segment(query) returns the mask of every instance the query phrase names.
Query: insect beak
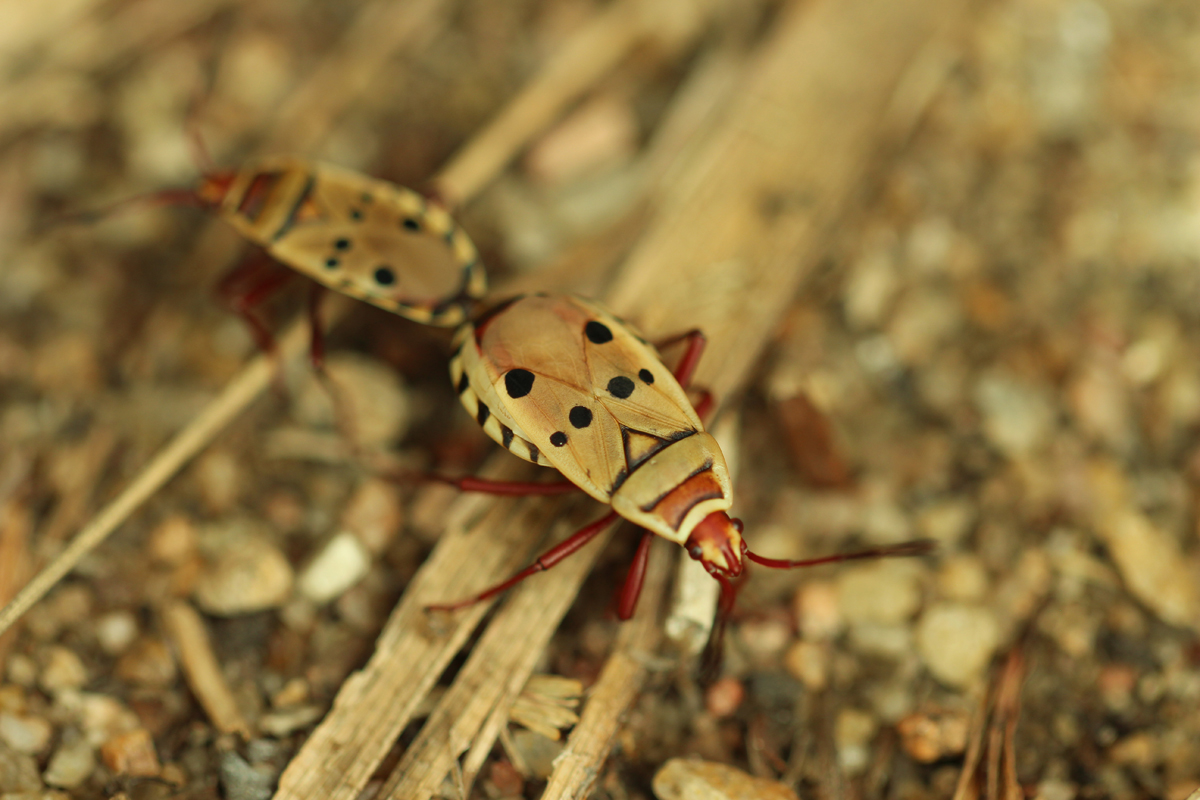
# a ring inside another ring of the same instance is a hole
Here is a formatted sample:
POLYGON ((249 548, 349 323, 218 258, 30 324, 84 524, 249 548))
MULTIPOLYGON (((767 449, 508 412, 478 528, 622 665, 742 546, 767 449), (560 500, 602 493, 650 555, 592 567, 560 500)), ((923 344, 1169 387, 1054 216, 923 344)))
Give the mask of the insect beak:
POLYGON ((741 526, 739 521, 732 519, 722 510, 709 515, 696 526, 685 545, 692 558, 699 560, 714 577, 736 578, 741 574, 743 566, 742 555, 746 548, 741 537, 741 526))

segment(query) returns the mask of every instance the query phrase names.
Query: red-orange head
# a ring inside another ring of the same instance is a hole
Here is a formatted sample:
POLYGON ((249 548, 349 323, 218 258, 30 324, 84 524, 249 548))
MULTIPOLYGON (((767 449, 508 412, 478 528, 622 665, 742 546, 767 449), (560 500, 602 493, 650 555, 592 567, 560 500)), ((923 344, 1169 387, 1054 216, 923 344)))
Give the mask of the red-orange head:
POLYGON ((194 195, 201 205, 212 207, 219 206, 232 185, 237 175, 235 171, 224 170, 210 173, 204 175, 194 191, 194 195))
POLYGON ((692 559, 699 561, 713 577, 735 578, 741 574, 743 567, 743 554, 747 551, 747 547, 741 536, 743 526, 740 520, 731 517, 724 511, 717 511, 710 514, 698 523, 691 533, 684 546, 692 559))

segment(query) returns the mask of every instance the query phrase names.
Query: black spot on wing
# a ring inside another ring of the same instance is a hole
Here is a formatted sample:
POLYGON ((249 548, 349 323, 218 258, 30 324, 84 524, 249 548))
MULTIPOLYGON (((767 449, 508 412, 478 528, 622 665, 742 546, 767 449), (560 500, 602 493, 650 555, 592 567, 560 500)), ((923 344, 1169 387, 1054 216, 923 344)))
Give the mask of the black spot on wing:
POLYGON ((505 448, 511 450, 514 437, 514 432, 508 426, 501 424, 501 429, 502 441, 505 448))
POLYGON ((645 383, 649 385, 654 383, 654 377, 652 373, 647 369, 644 368, 639 371, 639 378, 645 383))
POLYGON ((609 342, 613 339, 613 335, 611 331, 607 326, 600 322, 593 320, 586 323, 584 330, 585 334, 589 341, 595 344, 603 344, 609 342))
POLYGON ((568 438, 565 432, 557 431, 550 435, 550 443, 556 447, 562 447, 567 443, 568 438))
POLYGON ((477 422, 481 427, 486 423, 491 414, 490 410, 487 405, 482 402, 479 402, 476 415, 477 422))
POLYGON ((632 380, 624 376, 618 376, 611 379, 607 384, 607 388, 611 395, 620 399, 627 399, 633 393, 635 386, 632 380))
POLYGON ((374 271, 374 278, 377 283, 382 286, 392 286, 396 281, 396 276, 394 271, 387 265, 381 265, 374 271))
POLYGON ((344 251, 349 249, 351 245, 350 239, 343 237, 334 240, 334 248, 340 251, 344 251))
POLYGON ((468 377, 465 370, 460 376, 456 389, 458 394, 462 394, 470 388, 470 385, 468 377))
POLYGON ((535 381, 535 377, 533 373, 527 370, 518 368, 511 370, 506 374, 504 379, 507 392, 510 398, 517 399, 527 396, 531 391, 535 381))
POLYGON ((589 427, 593 419, 593 412, 589 409, 583 406, 576 406, 571 409, 568 416, 571 423, 576 429, 583 429, 589 427))
POLYGON ((540 450, 531 442, 527 442, 529 454, 529 460, 534 463, 539 463, 540 450))
POLYGON ((421 227, 420 223, 417 219, 410 217, 405 217, 401 222, 401 226, 406 230, 412 232, 421 232, 421 227))

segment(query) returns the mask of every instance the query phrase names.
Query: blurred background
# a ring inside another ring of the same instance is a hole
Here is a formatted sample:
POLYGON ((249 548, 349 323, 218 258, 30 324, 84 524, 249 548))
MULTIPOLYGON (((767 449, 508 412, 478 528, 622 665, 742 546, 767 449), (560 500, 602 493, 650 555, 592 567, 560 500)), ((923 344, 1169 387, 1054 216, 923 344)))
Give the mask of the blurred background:
MULTIPOLYGON (((741 421, 739 504, 756 552, 786 557, 921 536, 940 541, 937 559, 862 564, 804 575, 754 573, 731 633, 725 680, 704 692, 677 666, 663 668, 626 722, 593 796, 650 799, 652 774, 669 758, 697 754, 815 794, 873 797, 1024 796, 1185 799, 1200 783, 1200 564, 1197 553, 1200 449, 1200 6, 1181 0, 994 0, 973 4, 961 25, 922 54, 925 95, 904 136, 884 135, 830 232, 826 256, 807 279, 735 405, 741 421)), ((5 0, 0 35, 0 596, 8 597, 258 352, 243 322, 224 308, 212 290, 250 249, 226 226, 197 209, 134 205, 83 225, 61 217, 197 179, 196 138, 221 168, 275 152, 325 160, 418 189, 608 4, 586 0, 420 2, 5 0)), ((328 397, 302 367, 245 414, 0 643, 0 791, 38 797, 264 797, 350 672, 363 664, 390 609, 437 536, 446 499, 375 479, 349 452, 328 397), (239 744, 217 733, 189 690, 156 609, 170 597, 190 597, 204 614, 223 673, 259 734, 239 744), (350 529, 371 555, 328 597, 305 576, 340 530, 350 529)), ((748 64, 792 2, 657 4, 656 35, 646 35, 458 214, 498 286, 598 287, 639 229, 665 172, 651 143, 682 85, 702 67, 748 64)), ((444 373, 450 336, 360 304, 329 333, 330 370, 349 397, 358 445, 409 468, 470 471, 495 447, 459 409, 444 373)), ((559 744, 521 729, 494 756, 470 797, 537 797, 559 744)), ((599 603, 580 603, 544 657, 545 671, 592 682, 618 629, 599 603)), ((618 582, 633 546, 626 536, 607 552, 588 590, 601 598, 618 582)), ((276 330, 304 307, 302 278, 263 307, 276 330)))

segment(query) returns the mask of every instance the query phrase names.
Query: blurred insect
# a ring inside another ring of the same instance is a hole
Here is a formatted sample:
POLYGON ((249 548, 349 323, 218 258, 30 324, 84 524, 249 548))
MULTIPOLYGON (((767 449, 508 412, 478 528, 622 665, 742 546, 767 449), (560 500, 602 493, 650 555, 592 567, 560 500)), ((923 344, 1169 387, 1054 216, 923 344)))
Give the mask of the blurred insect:
POLYGON ((450 368, 461 401, 489 436, 519 457, 536 464, 557 468, 571 483, 504 483, 473 478, 441 479, 467 490, 516 495, 561 493, 577 487, 611 508, 611 512, 568 537, 513 577, 463 601, 430 606, 437 610, 453 610, 490 598, 536 572, 548 569, 583 546, 620 516, 645 529, 633 563, 618 596, 618 617, 631 618, 642 586, 651 538, 655 534, 683 546, 722 586, 717 618, 705 657, 707 671, 719 662, 723 629, 733 609, 737 580, 747 559, 764 567, 786 569, 853 559, 927 554, 932 543, 921 541, 801 561, 765 558, 747 549, 740 520, 730 516, 732 489, 725 458, 715 439, 704 430, 702 419, 713 403, 705 393, 694 407, 685 390, 704 349, 705 338, 694 330, 667 343, 686 342, 685 351, 674 371, 667 368, 654 348, 620 320, 589 301, 577 297, 537 294, 518 297, 495 307, 459 331, 450 368))
MULTIPOLYGON (((278 156, 251 162, 236 170, 209 170, 195 189, 171 189, 135 199, 139 202, 194 205, 213 211, 272 258, 316 281, 320 286, 339 291, 418 322, 442 327, 461 324, 487 286, 486 274, 472 242, 442 206, 417 192, 343 168, 278 156)), ((273 349, 272 336, 253 310, 283 284, 293 272, 263 269, 262 261, 249 260, 222 280, 220 292, 249 325, 262 349, 273 349)), ((322 351, 317 315, 319 291, 315 291, 309 308, 314 322, 313 363, 320 364, 322 351)))

